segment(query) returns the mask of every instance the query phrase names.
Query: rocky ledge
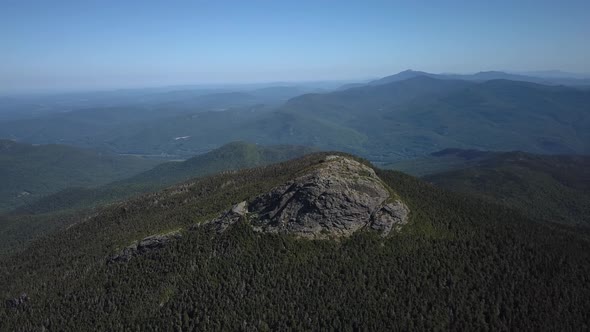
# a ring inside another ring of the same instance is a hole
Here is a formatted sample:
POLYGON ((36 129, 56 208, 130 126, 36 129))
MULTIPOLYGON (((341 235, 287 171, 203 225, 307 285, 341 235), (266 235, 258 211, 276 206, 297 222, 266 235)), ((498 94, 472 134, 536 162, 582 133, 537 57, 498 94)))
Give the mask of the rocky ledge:
POLYGON ((126 262, 130 260, 135 256, 140 255, 152 250, 158 249, 163 247, 170 241, 181 237, 180 231, 170 232, 170 233, 154 235, 149 236, 139 241, 137 241, 125 248, 120 252, 111 256, 107 260, 108 263, 121 262, 126 262))
POLYGON ((360 229, 369 228, 378 231, 384 236, 397 229, 407 222, 409 210, 407 206, 395 196, 370 167, 350 158, 339 156, 328 156, 322 163, 297 178, 253 199, 250 203, 242 202, 208 223, 218 231, 224 231, 228 226, 241 220, 248 220, 256 231, 275 233, 286 233, 308 238, 323 238, 348 236, 360 229))

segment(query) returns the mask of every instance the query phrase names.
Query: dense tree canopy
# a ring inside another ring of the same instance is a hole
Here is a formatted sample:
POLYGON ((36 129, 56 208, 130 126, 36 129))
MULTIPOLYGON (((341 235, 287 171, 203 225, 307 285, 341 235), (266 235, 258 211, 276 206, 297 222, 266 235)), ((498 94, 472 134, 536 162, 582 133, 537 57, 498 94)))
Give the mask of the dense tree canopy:
POLYGON ((232 205, 266 191, 321 162, 326 154, 314 154, 295 161, 205 178, 109 207, 66 230, 37 241, 20 253, 0 259, 0 294, 3 299, 14 300, 26 292, 26 299, 18 304, 11 301, 0 312, 0 330, 28 330, 45 328, 51 330, 207 330, 214 329, 237 330, 320 329, 343 330, 425 330, 444 329, 467 330, 587 330, 590 319, 590 233, 587 229, 531 221, 520 212, 476 198, 445 191, 402 173, 391 171, 377 171, 381 179, 393 189, 411 209, 410 222, 398 233, 383 238, 369 231, 360 231, 350 238, 331 240, 303 240, 291 236, 255 233, 245 221, 220 234, 207 227, 191 227, 215 216, 232 205), (109 262, 108 258, 135 240, 151 235, 179 229, 183 237, 171 241, 163 248, 134 257, 129 262, 109 262))

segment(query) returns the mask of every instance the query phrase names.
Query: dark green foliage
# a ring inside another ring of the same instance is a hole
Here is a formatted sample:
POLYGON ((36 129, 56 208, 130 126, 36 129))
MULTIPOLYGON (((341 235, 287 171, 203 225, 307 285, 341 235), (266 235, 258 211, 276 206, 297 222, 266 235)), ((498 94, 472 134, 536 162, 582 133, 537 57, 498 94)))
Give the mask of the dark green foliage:
POLYGON ((161 164, 152 169, 123 180, 118 181, 94 188, 69 188, 42 198, 18 209, 9 215, 0 216, 0 253, 15 250, 21 247, 37 236, 58 230, 76 221, 77 209, 88 209, 143 193, 155 191, 180 182, 193 178, 216 173, 264 165, 299 157, 316 149, 299 146, 262 146, 241 142, 234 142, 205 154, 191 158, 183 162, 170 162, 161 164))
POLYGON ((77 186, 96 186, 131 176, 146 170, 161 162, 157 160, 128 156, 119 156, 108 153, 82 149, 63 145, 45 145, 37 146, 0 139, 0 211, 5 211, 34 201, 45 195, 54 193, 68 187, 77 186))
MULTIPOLYGON (((419 166, 429 163, 432 168, 440 167, 443 171, 425 176, 424 179, 444 188, 477 196, 516 208, 532 218, 554 222, 589 225, 590 219, 590 157, 558 155, 552 156, 513 152, 500 153, 449 149, 414 162, 419 168, 414 170, 421 173, 425 168, 419 166)), ((409 170, 412 162, 407 162, 402 166, 409 170)))
POLYGON ((218 147, 231 141, 242 140, 266 145, 285 144, 299 144, 327 149, 348 150, 358 149, 365 140, 365 135, 350 128, 340 126, 335 123, 304 114, 300 114, 261 110, 256 107, 250 107, 245 109, 232 109, 221 112, 206 112, 178 116, 160 120, 139 130, 121 133, 109 140, 107 148, 113 149, 117 151, 131 151, 135 153, 141 153, 156 154, 164 152, 180 156, 192 155, 218 147), (180 136, 190 136, 186 139, 174 140, 180 136))
POLYGON ((385 169, 391 169, 401 171, 408 174, 419 177, 455 170, 465 169, 476 165, 483 160, 493 158, 494 152, 474 150, 453 149, 449 148, 420 157, 411 159, 405 159, 394 162, 381 164, 380 166, 385 169))
POLYGON ((264 165, 299 157, 316 150, 310 147, 296 146, 263 146, 242 142, 233 142, 207 153, 194 157, 182 162, 169 162, 158 165, 152 169, 123 180, 118 181, 94 188, 69 188, 55 194, 51 195, 18 210, 19 213, 45 213, 59 210, 90 207, 129 197, 135 194, 158 190, 170 185, 193 178, 225 171, 235 170, 264 165))
POLYGON ((266 191, 319 163, 326 154, 314 154, 291 162, 213 176, 103 209, 99 215, 52 236, 36 241, 20 254, 0 259, 0 298, 12 299, 25 292, 30 300, 14 309, 0 310, 0 330, 28 330, 46 328, 50 330, 211 330, 215 329, 232 330, 328 330, 586 330, 590 319, 590 234, 587 229, 532 222, 516 211, 475 198, 448 192, 409 176, 393 171, 378 171, 379 176, 411 207, 411 220, 401 233, 383 239, 370 232, 359 232, 349 239, 312 241, 285 236, 255 233, 246 223, 238 224, 222 234, 214 234, 205 226, 189 229, 190 225, 209 219, 233 204, 266 191), (107 258, 134 240, 183 227, 183 237, 126 263, 106 264, 107 258))

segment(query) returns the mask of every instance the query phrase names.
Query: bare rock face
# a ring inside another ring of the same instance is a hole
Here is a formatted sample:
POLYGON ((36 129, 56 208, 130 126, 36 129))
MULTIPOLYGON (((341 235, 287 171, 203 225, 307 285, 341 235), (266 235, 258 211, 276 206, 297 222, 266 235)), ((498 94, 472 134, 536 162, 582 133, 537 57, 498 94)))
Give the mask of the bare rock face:
POLYGON ((247 202, 243 201, 235 205, 228 211, 221 215, 217 218, 207 223, 214 227, 217 232, 222 232, 226 230, 229 226, 237 222, 243 218, 248 213, 247 202))
POLYGON ((292 181, 276 188, 267 193, 257 197, 246 207, 246 202, 242 202, 212 222, 219 232, 246 216, 256 231, 278 233, 287 233, 308 238, 323 238, 337 236, 348 236, 360 229, 367 227, 380 232, 384 235, 406 223, 409 210, 404 203, 393 198, 387 187, 377 176, 371 168, 349 158, 338 156, 328 156, 323 163, 292 181))
MULTIPOLYGON (((375 230, 385 236, 393 231, 399 230, 408 220, 409 208, 396 197, 371 168, 350 158, 339 156, 328 156, 323 162, 302 173, 299 177, 252 199, 249 203, 245 201, 239 203, 209 222, 194 225, 191 230, 202 227, 210 227, 217 232, 223 232, 232 225, 241 221, 248 221, 255 231, 271 233, 289 234, 312 239, 318 239, 348 236, 361 229, 375 230)), ((107 258, 107 263, 126 262, 139 255, 165 247, 171 241, 182 236, 180 231, 164 234, 152 235, 133 243, 119 252, 107 258)))
POLYGON ((152 235, 145 238, 132 244, 125 248, 119 253, 109 257, 107 261, 110 263, 119 262, 121 261, 126 262, 130 260, 135 256, 140 255, 149 251, 156 249, 162 248, 170 241, 181 237, 181 233, 177 231, 178 232, 174 232, 163 234, 152 235))

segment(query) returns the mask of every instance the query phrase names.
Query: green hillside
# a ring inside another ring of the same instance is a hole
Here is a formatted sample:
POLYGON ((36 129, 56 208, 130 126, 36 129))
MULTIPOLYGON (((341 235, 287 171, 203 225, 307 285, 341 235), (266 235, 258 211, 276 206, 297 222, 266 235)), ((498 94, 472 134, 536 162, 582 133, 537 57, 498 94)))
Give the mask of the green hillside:
POLYGON ((475 164, 462 169, 448 171, 425 176, 425 180, 449 190, 475 195, 516 208, 537 219, 555 222, 577 224, 588 226, 590 222, 590 156, 550 156, 536 155, 519 152, 488 153, 488 157, 481 160, 475 164))
POLYGON ((416 76, 408 79, 377 85, 370 85, 328 93, 306 94, 289 100, 275 112, 262 112, 243 110, 203 113, 161 120, 145 129, 116 137, 109 142, 109 147, 118 151, 132 151, 146 153, 158 153, 164 151, 174 154, 185 154, 196 150, 218 146, 230 140, 242 139, 263 144, 303 144, 356 153, 373 161, 384 162, 421 156, 450 146, 491 150, 521 150, 539 153, 583 153, 589 149, 590 116, 587 106, 590 101, 590 94, 582 89, 503 80, 480 82, 416 76), (174 137, 187 137, 180 141, 174 137))
POLYGON ((259 166, 299 157, 317 149, 300 146, 263 146, 242 142, 233 142, 199 156, 194 157, 182 162, 171 162, 163 163, 151 169, 125 179, 93 188, 83 188, 77 187, 65 189, 57 193, 40 199, 16 211, 20 213, 45 213, 60 210, 90 207, 129 197, 138 194, 157 190, 193 178, 221 172, 259 166))
POLYGON ((78 221, 81 217, 77 217, 79 209, 86 209, 87 213, 93 213, 89 209, 105 204, 116 202, 132 196, 155 191, 194 178, 221 172, 249 168, 296 158, 317 150, 313 148, 298 146, 262 146, 241 142, 234 142, 205 154, 191 158, 183 162, 167 162, 132 177, 92 188, 77 187, 67 188, 54 194, 43 197, 4 216, 0 215, 0 253, 17 250, 29 243, 33 238, 59 230, 78 221))
POLYGON ((198 179, 181 186, 105 208, 93 217, 64 231, 37 241, 18 254, 0 259, 0 296, 8 300, 6 309, 0 311, 0 330, 120 330, 133 329, 222 330, 351 329, 390 330, 574 330, 585 327, 589 321, 590 289, 587 276, 590 272, 590 234, 587 230, 530 221, 519 212, 468 196, 444 191, 417 179, 394 171, 377 171, 378 176, 411 208, 410 221, 400 232, 384 238, 369 231, 360 231, 351 237, 338 240, 306 240, 287 235, 254 232, 246 220, 219 234, 209 227, 192 225, 209 220, 238 202, 250 199, 321 165, 327 154, 314 154, 294 161, 198 179), (150 235, 167 233, 180 230, 180 237, 171 240, 161 248, 145 252, 126 262, 109 262, 108 258, 135 241, 150 235))
POLYGON ((454 170, 459 170, 479 165, 480 162, 495 157, 498 153, 489 151, 469 150, 449 148, 416 158, 410 159, 405 159, 389 163, 383 163, 381 167, 387 169, 397 170, 414 176, 421 177, 454 170))
POLYGON ((37 146, 6 140, 0 140, 0 181, 2 185, 0 189, 0 212, 28 204, 46 195, 54 193, 69 187, 78 186, 96 186, 131 176, 146 170, 161 162, 157 160, 126 156, 119 156, 108 153, 82 149, 63 145, 43 145, 37 146))
POLYGON ((169 118, 155 122, 137 131, 133 131, 118 136, 108 142, 108 148, 118 151, 130 151, 137 153, 158 154, 163 152, 184 156, 210 150, 232 141, 241 140, 267 145, 288 144, 315 146, 327 149, 354 151, 361 150, 367 136, 352 129, 341 126, 333 122, 320 119, 312 115, 277 112, 269 112, 253 107, 245 109, 228 110, 221 112, 206 112, 169 118))
POLYGON ((360 87, 327 94, 306 95, 292 99, 283 107, 282 111, 318 117, 366 135, 367 139, 362 146, 362 155, 373 161, 390 161, 420 156, 448 147, 487 150, 520 150, 538 153, 587 153, 590 148, 590 112, 587 106, 590 102, 590 95, 588 91, 560 86, 548 86, 531 83, 502 80, 494 80, 481 83, 453 80, 442 80, 424 76, 419 76, 405 80, 381 85, 360 87))
POLYGON ((423 176, 424 180, 446 189, 473 195, 518 209, 535 219, 563 223, 588 225, 590 213, 590 157, 578 155, 538 155, 520 152, 498 152, 452 149, 446 149, 425 157, 388 164, 384 167, 398 170, 418 176, 423 176))

